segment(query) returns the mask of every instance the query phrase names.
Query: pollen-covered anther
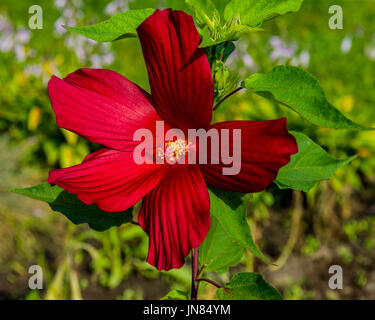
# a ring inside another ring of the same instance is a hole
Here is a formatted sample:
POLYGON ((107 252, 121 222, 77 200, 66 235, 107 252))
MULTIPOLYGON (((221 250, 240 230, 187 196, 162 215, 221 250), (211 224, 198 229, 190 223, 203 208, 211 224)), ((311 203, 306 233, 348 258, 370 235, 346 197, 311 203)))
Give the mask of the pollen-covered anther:
POLYGON ((187 143, 187 141, 186 140, 178 139, 178 140, 171 142, 169 142, 165 143, 165 151, 160 148, 158 148, 156 152, 157 156, 161 159, 165 159, 170 162, 175 162, 179 160, 180 158, 185 156, 189 149, 191 145, 191 143, 187 143))

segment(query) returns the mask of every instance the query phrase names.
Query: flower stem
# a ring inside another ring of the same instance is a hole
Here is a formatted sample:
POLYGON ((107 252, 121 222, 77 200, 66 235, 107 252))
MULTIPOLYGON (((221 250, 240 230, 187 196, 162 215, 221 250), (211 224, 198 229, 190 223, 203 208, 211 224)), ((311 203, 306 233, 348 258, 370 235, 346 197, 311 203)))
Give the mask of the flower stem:
POLYGON ((240 87, 238 88, 224 97, 223 99, 219 101, 213 109, 214 112, 226 99, 227 99, 239 91, 245 88, 241 87, 240 87))
POLYGON ((203 281, 211 284, 218 288, 222 288, 222 286, 214 281, 206 278, 198 278, 194 280, 197 282, 203 281))
POLYGON ((199 284, 196 280, 198 276, 199 270, 199 247, 192 249, 192 279, 191 296, 191 300, 197 300, 197 297, 199 284))
POLYGON ((203 270, 206 265, 204 264, 200 269, 199 266, 199 247, 192 249, 192 279, 191 296, 191 300, 197 300, 197 296, 198 292, 199 284, 202 281, 209 283, 214 286, 218 288, 222 288, 223 286, 210 279, 204 278, 199 278, 199 277, 203 270))

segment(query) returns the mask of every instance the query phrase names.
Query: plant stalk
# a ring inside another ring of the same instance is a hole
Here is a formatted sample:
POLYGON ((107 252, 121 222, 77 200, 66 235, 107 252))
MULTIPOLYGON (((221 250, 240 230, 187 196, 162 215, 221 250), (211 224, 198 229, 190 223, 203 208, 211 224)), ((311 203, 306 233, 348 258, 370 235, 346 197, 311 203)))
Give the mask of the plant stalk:
POLYGON ((218 288, 222 288, 222 286, 214 281, 210 279, 204 278, 199 278, 194 281, 198 282, 203 281, 209 283, 214 286, 218 288))
POLYGON ((192 249, 192 279, 191 296, 191 300, 197 300, 197 297, 199 284, 196 280, 198 276, 199 270, 199 247, 192 249))
POLYGON ((219 101, 213 109, 214 112, 226 99, 227 99, 239 91, 245 88, 241 87, 240 87, 238 88, 224 97, 223 99, 219 101))

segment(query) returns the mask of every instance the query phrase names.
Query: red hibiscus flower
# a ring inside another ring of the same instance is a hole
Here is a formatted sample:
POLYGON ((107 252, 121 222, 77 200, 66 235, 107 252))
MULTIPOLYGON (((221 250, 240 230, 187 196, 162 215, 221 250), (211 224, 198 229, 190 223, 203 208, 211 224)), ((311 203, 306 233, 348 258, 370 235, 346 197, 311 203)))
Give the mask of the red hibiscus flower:
POLYGON ((209 63, 203 49, 198 48, 200 39, 191 17, 183 12, 169 10, 157 11, 144 21, 137 30, 141 43, 150 81, 151 95, 119 74, 108 70, 81 69, 62 79, 53 76, 49 83, 49 95, 59 126, 72 131, 95 143, 102 144, 103 148, 86 157, 82 164, 69 168, 50 171, 49 184, 55 184, 76 195, 86 204, 96 204, 105 212, 119 212, 127 209, 143 199, 138 218, 140 225, 149 234, 149 251, 147 261, 161 271, 181 267, 191 249, 200 246, 210 227, 210 202, 206 183, 218 188, 245 193, 258 192, 264 189, 276 178, 278 170, 289 162, 291 154, 297 153, 297 145, 293 136, 288 133, 285 119, 260 122, 254 121, 230 121, 211 125, 214 90, 209 63), (215 164, 136 164, 133 159, 133 151, 139 143, 132 139, 136 129, 145 128, 154 133, 156 121, 165 120, 165 126, 182 130, 193 129, 241 129, 241 169, 238 175, 222 176, 223 163, 215 164))

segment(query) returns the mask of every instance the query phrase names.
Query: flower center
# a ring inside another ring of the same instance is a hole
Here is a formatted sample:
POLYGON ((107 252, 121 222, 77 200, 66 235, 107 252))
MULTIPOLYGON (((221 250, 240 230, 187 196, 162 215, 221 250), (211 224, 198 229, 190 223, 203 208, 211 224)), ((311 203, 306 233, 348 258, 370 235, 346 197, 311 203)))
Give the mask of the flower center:
POLYGON ((176 141, 170 142, 166 142, 165 145, 165 150, 164 150, 160 147, 158 148, 156 153, 159 158, 164 160, 164 158, 167 162, 171 162, 173 163, 177 161, 186 155, 192 143, 188 143, 186 140, 178 139, 176 141))

